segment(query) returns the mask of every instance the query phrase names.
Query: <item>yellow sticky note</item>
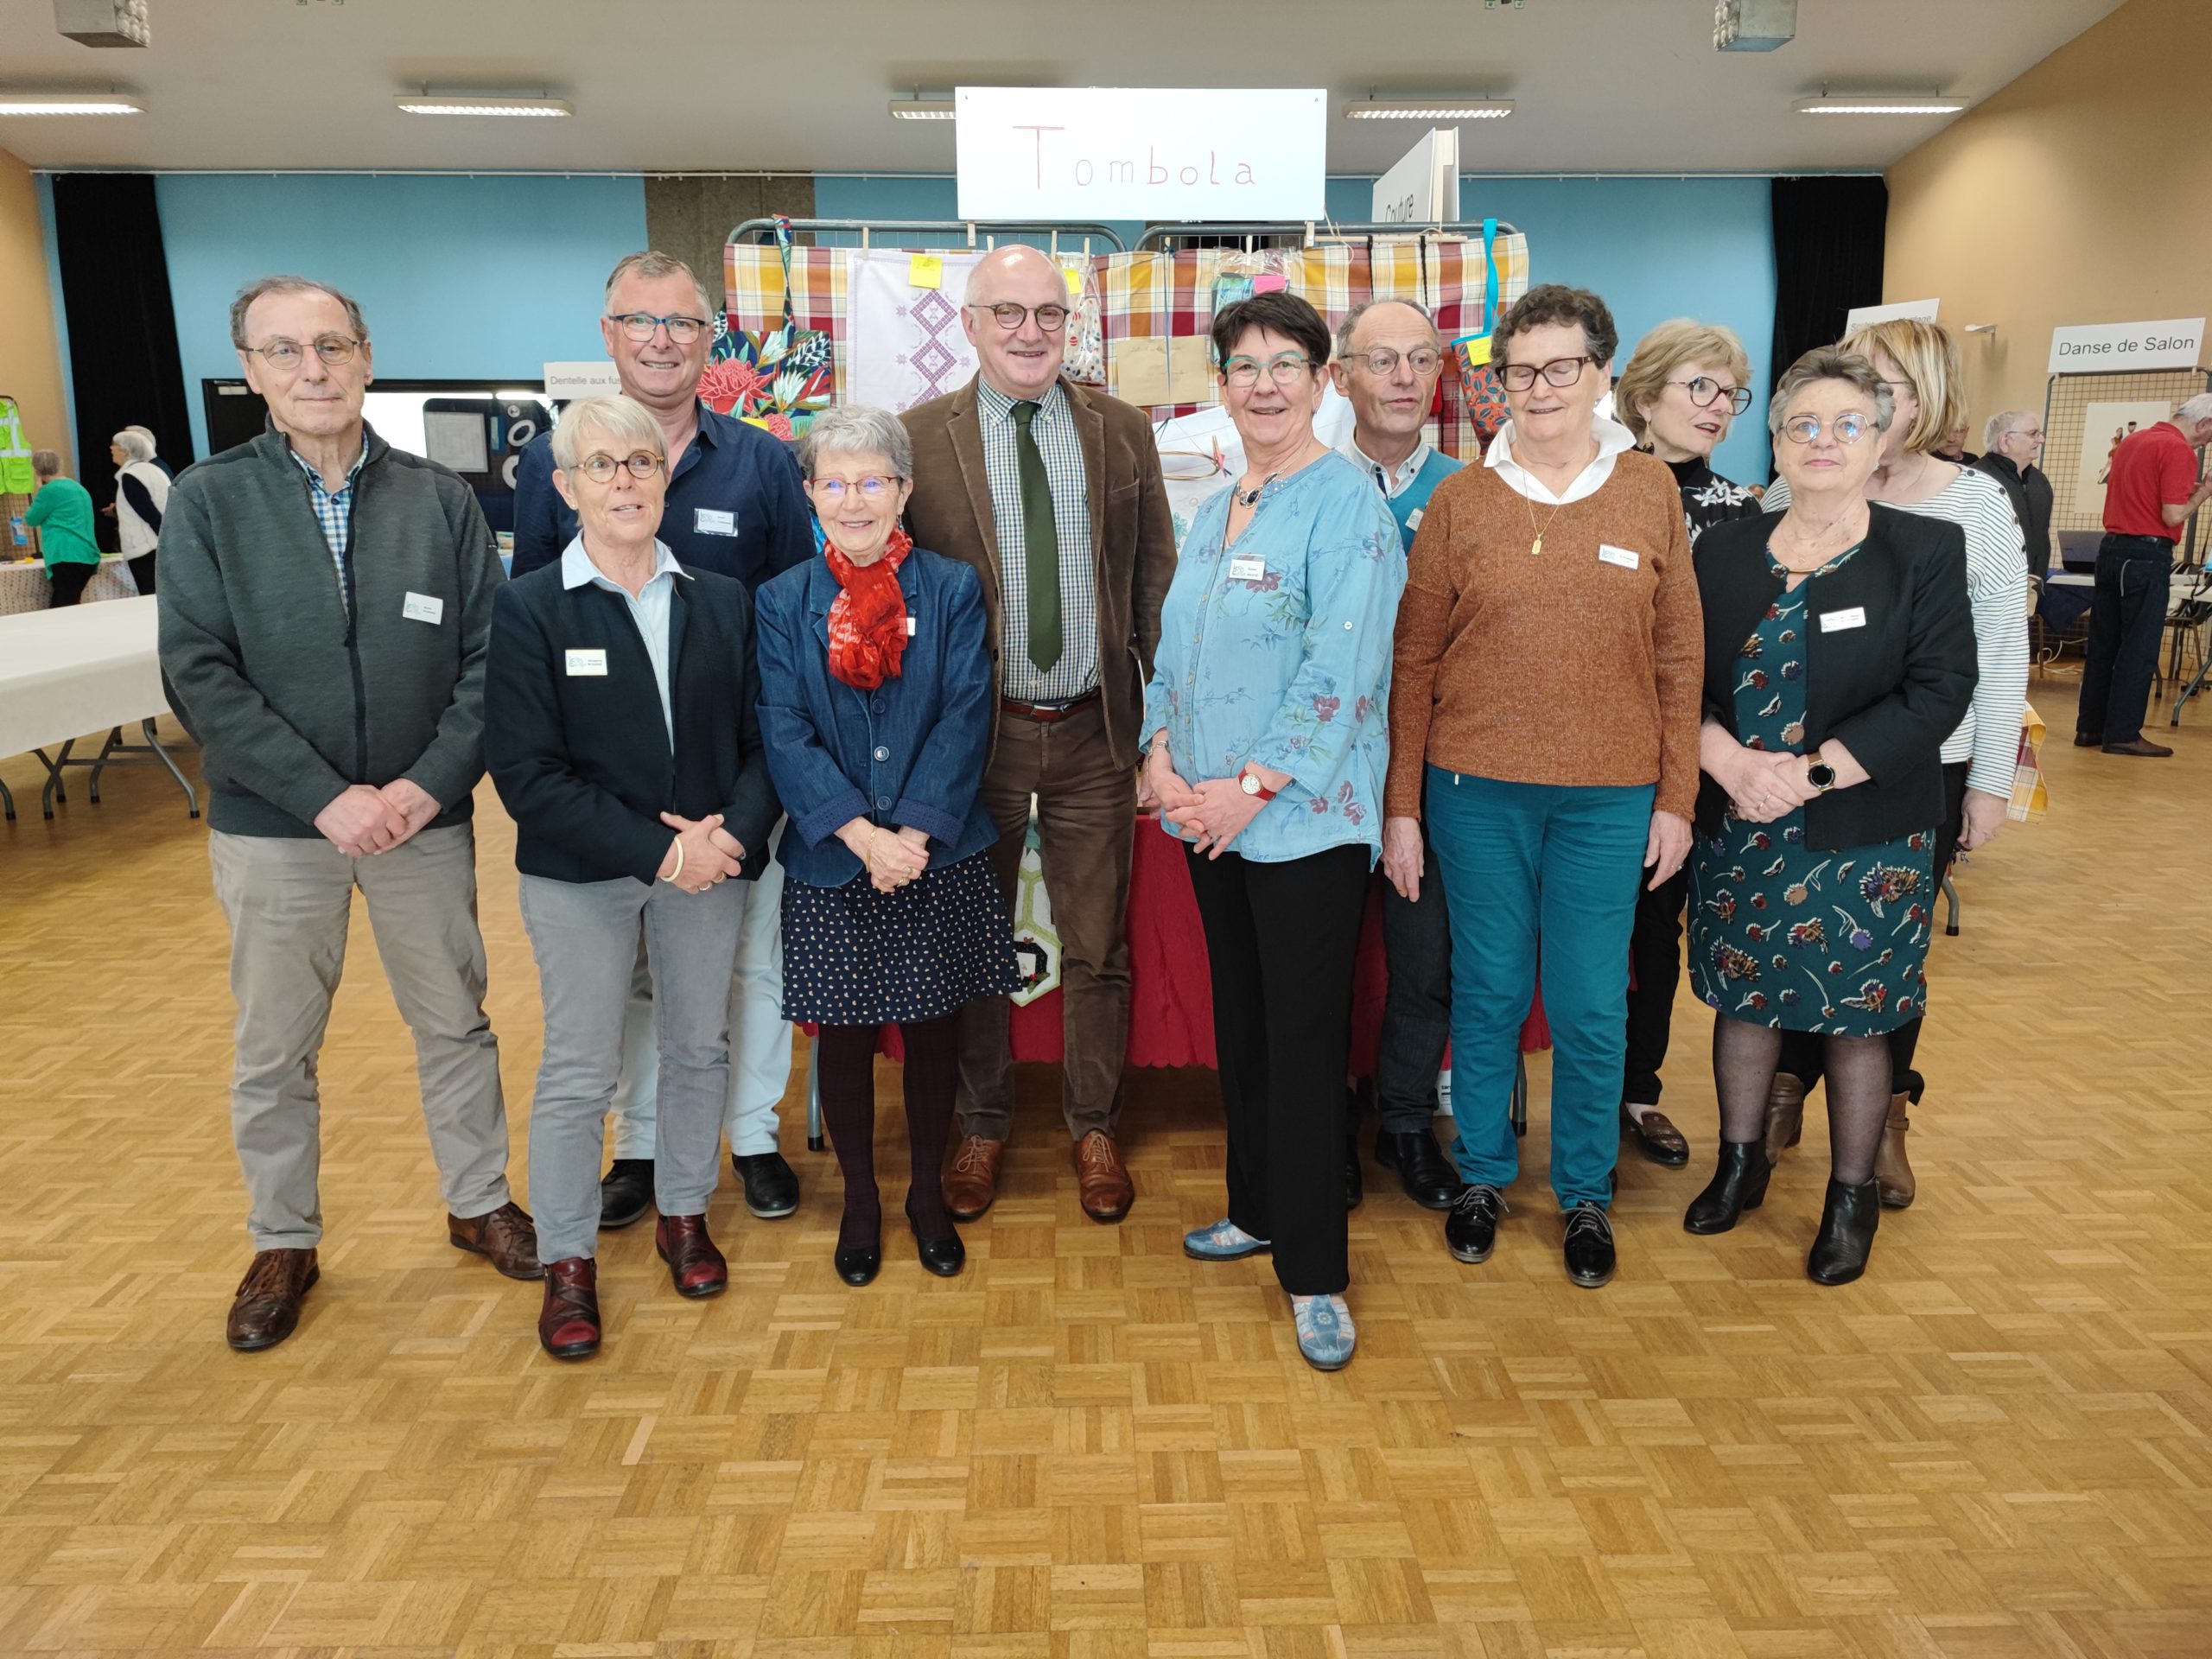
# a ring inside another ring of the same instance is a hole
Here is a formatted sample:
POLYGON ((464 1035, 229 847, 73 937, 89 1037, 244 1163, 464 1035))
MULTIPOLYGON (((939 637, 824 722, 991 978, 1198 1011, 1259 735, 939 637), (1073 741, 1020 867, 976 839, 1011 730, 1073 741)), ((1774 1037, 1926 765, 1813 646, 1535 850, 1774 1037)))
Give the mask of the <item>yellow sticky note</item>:
POLYGON ((943 260, 941 256, 916 252, 910 257, 909 283, 911 287, 931 289, 941 289, 943 276, 943 260))
POLYGON ((1071 297, 1080 297, 1083 291, 1084 280, 1082 272, 1077 269, 1063 267, 1063 275, 1071 297))
POLYGON ((1464 337, 1455 343, 1461 351, 1464 363, 1471 369, 1487 365, 1491 359, 1492 336, 1486 334, 1464 337))

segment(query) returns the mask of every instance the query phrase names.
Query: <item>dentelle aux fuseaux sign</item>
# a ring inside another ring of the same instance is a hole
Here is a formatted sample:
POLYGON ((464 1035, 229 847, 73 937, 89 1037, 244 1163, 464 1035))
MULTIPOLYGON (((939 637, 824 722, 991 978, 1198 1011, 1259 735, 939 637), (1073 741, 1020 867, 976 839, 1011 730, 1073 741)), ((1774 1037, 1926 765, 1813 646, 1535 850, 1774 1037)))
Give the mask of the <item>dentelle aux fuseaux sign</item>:
POLYGON ((1323 90, 1252 90, 961 87, 956 92, 958 214, 963 219, 1037 220, 1300 220, 1324 216, 1327 100, 1323 90))

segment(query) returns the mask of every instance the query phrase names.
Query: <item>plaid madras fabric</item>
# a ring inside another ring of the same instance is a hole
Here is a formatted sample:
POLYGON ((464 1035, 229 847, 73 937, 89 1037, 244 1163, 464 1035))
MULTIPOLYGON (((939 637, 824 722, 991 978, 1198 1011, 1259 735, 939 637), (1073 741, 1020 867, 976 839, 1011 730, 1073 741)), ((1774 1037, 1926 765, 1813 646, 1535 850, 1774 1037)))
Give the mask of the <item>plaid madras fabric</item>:
MULTIPOLYGON (((835 397, 842 402, 847 394, 849 334, 846 280, 848 248, 793 247, 791 251, 793 320, 798 327, 826 332, 832 340, 835 397)), ((781 327, 785 296, 782 257, 776 246, 728 244, 725 247, 726 314, 729 328, 762 332, 781 327)))

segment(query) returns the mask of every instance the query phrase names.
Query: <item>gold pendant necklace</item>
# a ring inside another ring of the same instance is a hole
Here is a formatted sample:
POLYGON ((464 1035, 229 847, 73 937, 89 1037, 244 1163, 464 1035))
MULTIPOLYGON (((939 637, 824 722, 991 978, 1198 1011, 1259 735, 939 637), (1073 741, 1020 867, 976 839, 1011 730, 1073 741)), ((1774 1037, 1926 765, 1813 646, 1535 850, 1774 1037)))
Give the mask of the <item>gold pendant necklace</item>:
POLYGON ((1523 496, 1524 505, 1529 512, 1532 531, 1531 556, 1540 556, 1542 550, 1544 535, 1565 503, 1555 504, 1541 529, 1537 526, 1532 505, 1529 498, 1523 496))

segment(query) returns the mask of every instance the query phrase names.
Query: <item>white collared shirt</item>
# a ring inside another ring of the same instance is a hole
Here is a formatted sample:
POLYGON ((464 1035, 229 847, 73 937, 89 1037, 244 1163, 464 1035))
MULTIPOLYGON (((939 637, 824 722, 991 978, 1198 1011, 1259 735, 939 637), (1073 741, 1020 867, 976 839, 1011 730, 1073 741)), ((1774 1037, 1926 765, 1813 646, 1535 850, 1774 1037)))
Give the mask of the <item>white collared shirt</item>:
POLYGON ((592 562, 579 534, 566 547, 561 559, 562 582, 565 590, 594 583, 621 597, 645 645, 654 674, 671 748, 673 745, 672 705, 670 682, 670 639, 674 578, 687 575, 667 545, 655 539, 656 569, 636 596, 604 574, 592 562))
POLYGON ((1338 452, 1360 469, 1363 474, 1376 485, 1387 499, 1394 499, 1406 491, 1416 480, 1433 448, 1425 437, 1418 441, 1411 454, 1395 468, 1385 467, 1365 454, 1354 437, 1348 438, 1338 452))
POLYGON ((1592 415, 1592 434, 1597 443, 1597 455, 1559 496, 1516 461, 1512 452, 1513 424, 1509 419, 1485 451, 1484 466, 1497 472, 1500 480, 1525 498, 1542 505, 1561 505, 1593 496, 1609 479, 1619 455, 1635 448, 1634 435, 1622 424, 1602 415, 1592 415))

